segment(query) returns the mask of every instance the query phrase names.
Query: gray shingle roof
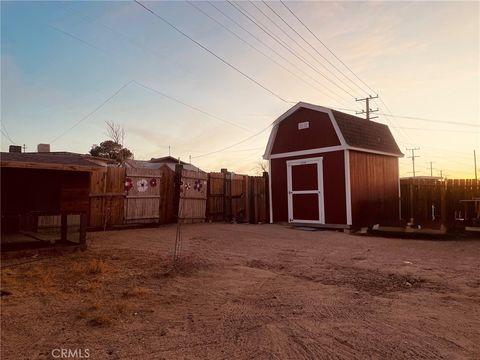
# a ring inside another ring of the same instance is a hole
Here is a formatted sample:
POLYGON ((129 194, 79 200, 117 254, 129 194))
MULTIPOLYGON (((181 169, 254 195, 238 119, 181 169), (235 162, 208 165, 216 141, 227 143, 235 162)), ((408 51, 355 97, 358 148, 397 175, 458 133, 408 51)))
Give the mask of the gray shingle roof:
POLYGON ((349 146, 365 149, 395 154, 399 156, 403 156, 388 126, 383 124, 372 121, 368 121, 361 118, 334 110, 332 110, 334 117, 345 140, 349 146))

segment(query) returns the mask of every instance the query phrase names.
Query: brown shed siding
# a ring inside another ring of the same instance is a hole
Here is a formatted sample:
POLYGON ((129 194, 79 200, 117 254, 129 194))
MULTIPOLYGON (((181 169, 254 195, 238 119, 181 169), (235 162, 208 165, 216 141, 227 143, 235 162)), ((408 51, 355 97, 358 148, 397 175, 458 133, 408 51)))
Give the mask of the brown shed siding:
POLYGON ((308 150, 317 148, 341 145, 328 114, 304 108, 300 108, 279 124, 275 142, 272 149, 272 154, 284 153, 294 151, 308 150), (309 121, 309 128, 300 130, 298 128, 298 123, 309 121))
POLYGON ((352 214, 352 222, 354 226, 370 226, 378 223, 383 224, 390 224, 396 222, 399 218, 399 189, 398 158, 390 156, 354 151, 349 151, 350 165, 351 194, 352 214))
POLYGON ((325 224, 346 224, 346 208, 345 185, 344 151, 330 152, 276 159, 271 160, 272 207, 273 213, 273 222, 279 222, 288 221, 287 171, 286 161, 291 160, 319 157, 323 158, 324 201, 325 215, 325 224))

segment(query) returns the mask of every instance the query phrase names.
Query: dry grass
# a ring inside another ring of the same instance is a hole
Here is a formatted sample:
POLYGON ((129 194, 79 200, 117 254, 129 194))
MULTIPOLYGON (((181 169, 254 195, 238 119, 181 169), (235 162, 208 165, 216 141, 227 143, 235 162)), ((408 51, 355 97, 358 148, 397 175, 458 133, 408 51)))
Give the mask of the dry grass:
POLYGON ((150 293, 150 290, 142 287, 134 287, 130 289, 124 291, 122 295, 124 298, 139 297, 144 296, 149 293, 150 293))
POLYGON ((91 259, 87 262, 83 261, 75 261, 71 262, 70 267, 70 271, 74 274, 78 275, 85 274, 97 275, 107 273, 113 268, 103 260, 99 259, 91 259))
POLYGON ((88 306, 80 311, 76 316, 78 320, 85 320, 87 325, 92 326, 106 326, 110 325, 121 318, 129 314, 130 307, 127 303, 123 302, 119 302, 107 305, 94 302, 88 306))

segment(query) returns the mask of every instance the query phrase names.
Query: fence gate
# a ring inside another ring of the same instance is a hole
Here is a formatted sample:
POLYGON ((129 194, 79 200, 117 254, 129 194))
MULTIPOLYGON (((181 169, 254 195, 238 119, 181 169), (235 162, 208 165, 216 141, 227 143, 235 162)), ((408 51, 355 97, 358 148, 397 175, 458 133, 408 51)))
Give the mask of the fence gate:
POLYGON ((207 191, 207 173, 197 171, 181 170, 181 179, 179 185, 180 187, 179 194, 178 217, 180 222, 187 223, 191 223, 204 222, 206 213, 207 191))
POLYGON ((111 226, 123 224, 124 212, 123 214, 125 192, 124 191, 125 169, 116 167, 110 167, 105 170, 93 172, 91 176, 90 185, 90 209, 89 226, 95 228, 101 227, 106 228, 111 226))
POLYGON ((131 223, 154 223, 159 222, 160 216, 160 194, 162 175, 160 169, 144 169, 126 168, 125 189, 127 193, 125 201, 124 214, 124 219, 126 224, 131 223))

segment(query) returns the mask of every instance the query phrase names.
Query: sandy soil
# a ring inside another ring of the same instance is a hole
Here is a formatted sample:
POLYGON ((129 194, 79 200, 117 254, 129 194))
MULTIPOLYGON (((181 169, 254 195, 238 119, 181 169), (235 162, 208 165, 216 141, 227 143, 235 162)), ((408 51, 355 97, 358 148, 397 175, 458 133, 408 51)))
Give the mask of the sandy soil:
MULTIPOLYGON (((427 241, 363 237, 328 231, 309 232, 275 225, 200 224, 184 226, 181 256, 176 268, 171 268, 175 226, 90 234, 89 250, 2 269, 2 290, 12 293, 2 297, 2 359, 52 359, 52 349, 89 349, 90 359, 480 359, 480 241, 427 241)), ((2 267, 21 260, 3 261, 2 267)))

